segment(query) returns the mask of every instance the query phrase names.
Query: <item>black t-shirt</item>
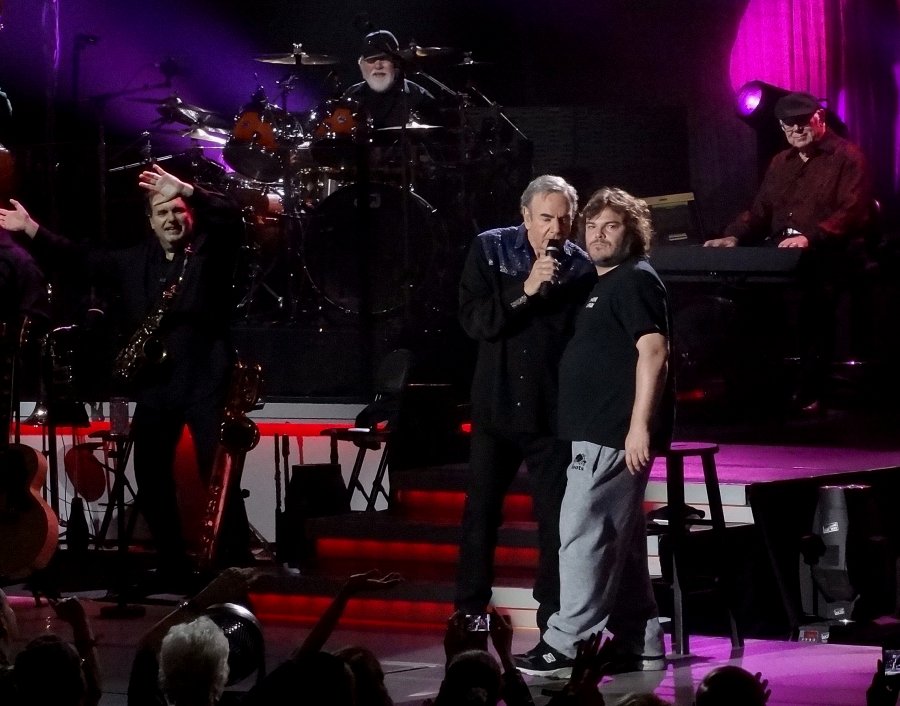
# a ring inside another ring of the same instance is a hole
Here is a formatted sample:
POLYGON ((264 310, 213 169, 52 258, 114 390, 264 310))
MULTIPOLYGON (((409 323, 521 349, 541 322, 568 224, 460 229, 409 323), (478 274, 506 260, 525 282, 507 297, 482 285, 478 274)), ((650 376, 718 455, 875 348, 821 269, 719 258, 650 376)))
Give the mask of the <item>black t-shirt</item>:
MULTIPOLYGON (((586 441, 617 449, 623 449, 630 422, 634 402, 638 353, 636 342, 643 334, 660 333, 671 340, 670 314, 664 285, 646 259, 630 259, 600 277, 576 319, 575 332, 564 353, 560 364, 559 433, 562 438, 574 441, 586 441)), ((671 437, 674 406, 673 376, 670 371, 651 429, 651 447, 660 450, 667 448, 671 437)))

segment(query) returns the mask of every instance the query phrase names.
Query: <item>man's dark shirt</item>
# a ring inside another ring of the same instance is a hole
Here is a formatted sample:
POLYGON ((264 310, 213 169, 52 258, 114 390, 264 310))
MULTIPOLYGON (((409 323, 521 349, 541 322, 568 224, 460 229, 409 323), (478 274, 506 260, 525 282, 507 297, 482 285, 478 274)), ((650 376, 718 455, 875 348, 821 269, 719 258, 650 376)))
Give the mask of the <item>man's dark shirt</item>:
POLYGON ((43 327, 49 323, 50 317, 47 284, 45 277, 29 253, 12 238, 8 232, 0 229, 0 322, 16 326, 20 324, 24 315, 43 327))
POLYGON ((563 349, 572 331, 574 316, 596 280, 596 272, 584 251, 570 241, 566 243, 562 257, 559 283, 550 288, 548 296, 526 297, 523 286, 536 259, 523 225, 486 231, 475 238, 470 248, 460 283, 460 321, 465 332, 478 342, 479 348, 471 392, 473 423, 514 432, 554 434, 556 429, 557 367, 563 349))
MULTIPOLYGON (((194 194, 186 200, 195 210, 195 230, 183 285, 161 327, 161 337, 168 354, 165 361, 141 380, 136 391, 136 399, 162 409, 176 408, 218 395, 230 369, 233 355, 229 332, 229 323, 233 305, 233 272, 241 230, 239 213, 227 199, 196 188, 194 194)), ((119 294, 123 329, 128 338, 160 304, 162 292, 178 278, 184 264, 183 253, 169 261, 155 236, 149 236, 133 247, 118 250, 84 248, 41 227, 31 244, 40 262, 49 261, 61 268, 84 264, 89 278, 119 294)))
POLYGON ((867 224, 872 201, 871 177, 864 156, 857 146, 827 130, 823 137, 807 148, 809 159, 804 163, 795 147, 785 150, 774 157, 751 207, 725 229, 725 235, 737 237, 741 245, 759 244, 766 239, 779 236, 789 227, 806 236, 813 246, 827 239, 852 236, 867 224))
MULTIPOLYGON (((630 258, 599 278, 576 319, 575 332, 560 361, 560 394, 559 433, 562 438, 573 441, 585 441, 615 449, 624 449, 633 409, 636 389, 637 341, 643 334, 658 333, 666 337, 671 345, 671 314, 664 285, 645 258, 630 258)), ((674 382, 670 361, 665 383, 651 426, 651 448, 659 452, 669 447, 674 419, 674 382)))
POLYGON ((365 81, 353 85, 346 90, 343 97, 358 101, 371 119, 373 129, 378 129, 403 125, 413 118, 426 123, 435 119, 435 99, 424 87, 406 79, 405 84, 408 89, 405 99, 400 89, 400 82, 396 80, 389 89, 381 93, 373 91, 365 81), (404 99, 406 104, 404 109, 404 99))

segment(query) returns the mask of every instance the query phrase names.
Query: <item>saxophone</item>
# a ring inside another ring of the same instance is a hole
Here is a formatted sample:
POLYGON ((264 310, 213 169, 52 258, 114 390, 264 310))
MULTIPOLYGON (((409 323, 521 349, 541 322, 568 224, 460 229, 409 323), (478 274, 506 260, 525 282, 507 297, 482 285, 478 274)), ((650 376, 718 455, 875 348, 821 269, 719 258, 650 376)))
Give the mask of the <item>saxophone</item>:
POLYGON ((158 307, 149 313, 114 360, 113 374, 122 381, 133 382, 140 372, 149 367, 153 367, 163 362, 167 356, 166 347, 158 336, 164 316, 170 311, 182 288, 189 258, 193 251, 189 247, 185 249, 182 268, 177 280, 163 291, 158 307))
POLYGON ((232 494, 238 492, 246 454, 258 445, 260 434, 257 425, 245 415, 258 403, 262 378, 262 370, 259 364, 250 365, 237 361, 233 369, 220 428, 220 442, 217 449, 208 486, 198 561, 200 570, 207 570, 214 567, 218 552, 220 530, 226 507, 232 494))

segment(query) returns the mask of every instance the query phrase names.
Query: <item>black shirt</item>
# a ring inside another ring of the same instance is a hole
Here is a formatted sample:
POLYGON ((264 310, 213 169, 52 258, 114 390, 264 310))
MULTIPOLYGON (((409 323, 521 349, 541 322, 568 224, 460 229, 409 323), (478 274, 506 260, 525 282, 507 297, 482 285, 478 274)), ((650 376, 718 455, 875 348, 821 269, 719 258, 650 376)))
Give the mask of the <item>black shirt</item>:
POLYGON ((562 255, 559 284, 551 288, 547 297, 525 297, 524 285, 535 259, 524 225, 488 230, 475 238, 470 248, 461 278, 459 294, 459 316, 464 331, 478 342, 478 354, 471 392, 473 423, 513 432, 556 434, 557 368, 559 359, 573 328, 574 316, 596 280, 596 272, 584 251, 571 242, 566 242, 562 255))
POLYGON ((407 93, 405 97, 400 89, 400 82, 396 80, 386 92, 374 92, 365 81, 353 85, 346 90, 343 97, 353 99, 359 102, 372 122, 372 128, 377 129, 400 126, 414 119, 427 123, 434 118, 436 111, 434 97, 425 88, 414 82, 406 80, 407 93))
MULTIPOLYGON (((573 441, 585 441, 616 449, 623 449, 629 427, 634 403, 638 354, 635 342, 646 333, 660 333, 671 340, 671 320, 665 287, 646 259, 631 258, 600 277, 577 317, 574 334, 560 362, 559 432, 561 437, 573 441)), ((651 449, 666 450, 671 439, 674 410, 674 379, 670 373, 651 428, 651 449)))

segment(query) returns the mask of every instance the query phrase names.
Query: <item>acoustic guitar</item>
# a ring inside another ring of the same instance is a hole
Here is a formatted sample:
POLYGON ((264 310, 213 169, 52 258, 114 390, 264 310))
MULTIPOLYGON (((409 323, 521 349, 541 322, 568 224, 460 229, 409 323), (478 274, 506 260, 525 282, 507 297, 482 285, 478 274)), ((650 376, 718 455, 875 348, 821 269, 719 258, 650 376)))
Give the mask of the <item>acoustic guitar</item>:
POLYGON ((7 579, 22 579, 48 564, 57 547, 59 527, 57 518, 41 494, 47 471, 47 462, 43 455, 30 446, 9 442, 17 354, 27 329, 27 321, 20 329, 10 334, 5 325, 0 322, 0 448, 0 544, 0 577, 7 579))

